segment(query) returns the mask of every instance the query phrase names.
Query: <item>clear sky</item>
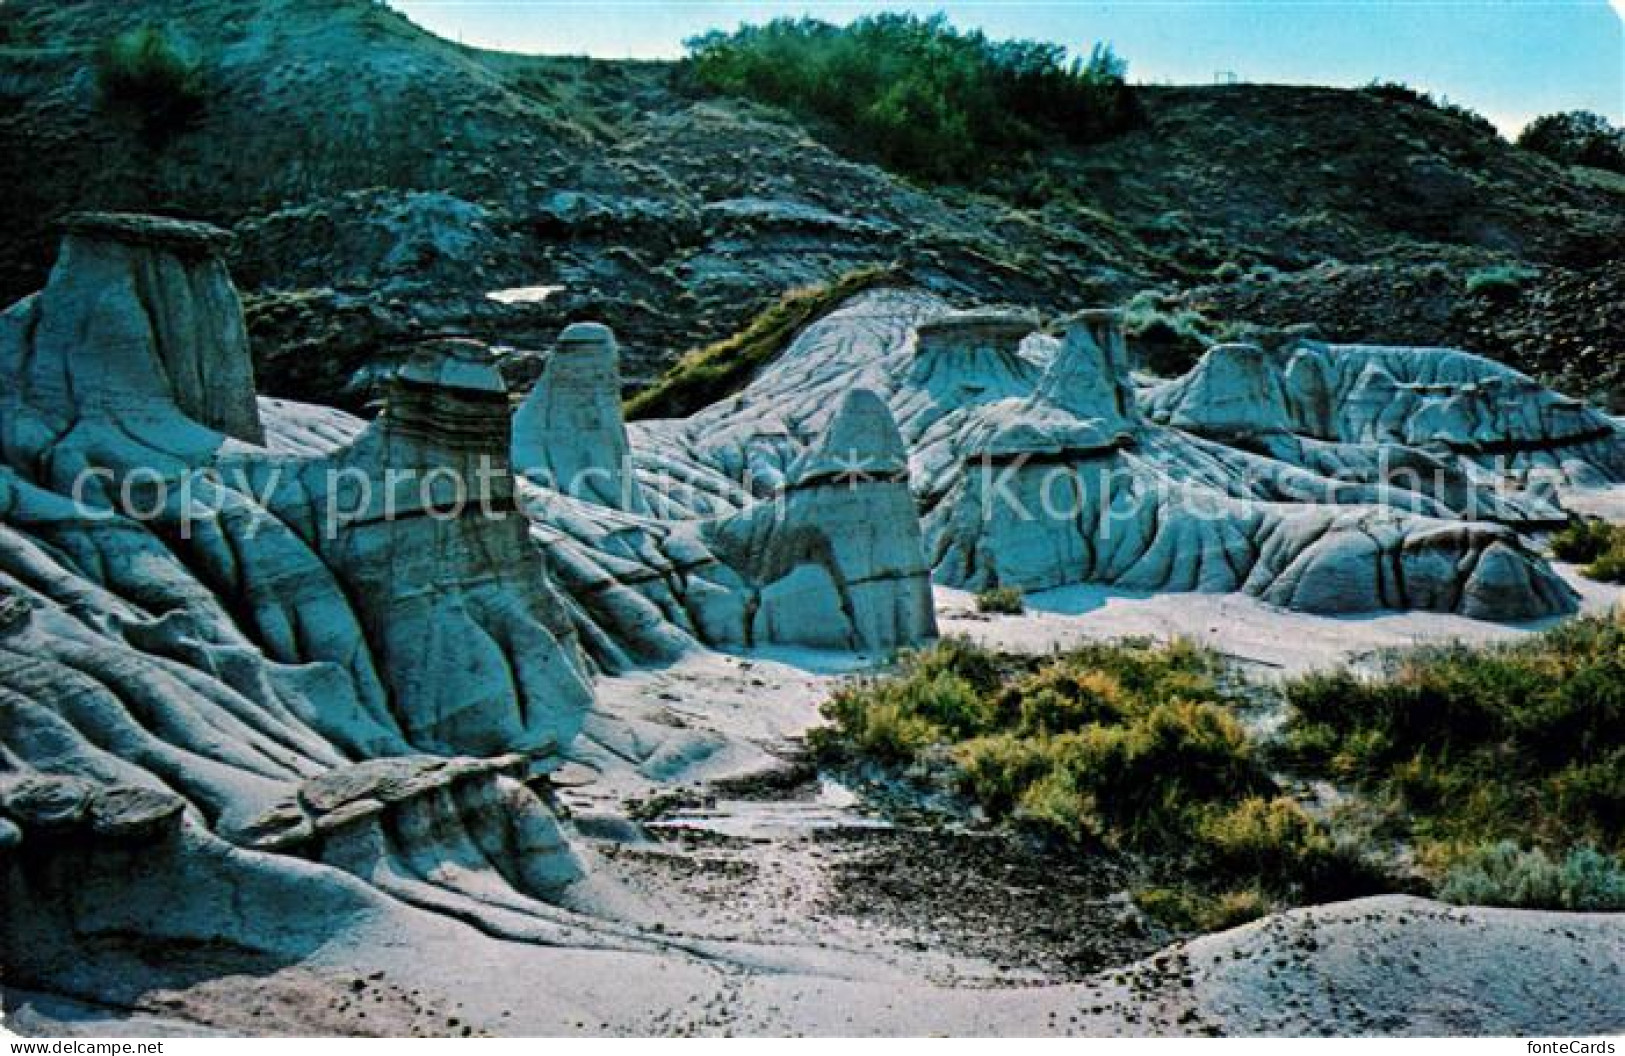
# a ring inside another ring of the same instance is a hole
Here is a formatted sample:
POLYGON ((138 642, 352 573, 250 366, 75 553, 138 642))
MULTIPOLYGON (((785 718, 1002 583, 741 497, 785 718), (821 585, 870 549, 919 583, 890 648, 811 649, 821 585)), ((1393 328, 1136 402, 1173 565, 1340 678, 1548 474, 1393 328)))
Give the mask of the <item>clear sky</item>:
POLYGON ((690 0, 390 0, 421 26, 467 44, 524 52, 612 57, 673 57, 681 54, 683 40, 701 32, 784 15, 807 14, 837 23, 876 10, 944 11, 957 26, 981 28, 991 36, 1045 38, 1084 50, 1095 40, 1107 40, 1130 64, 1130 79, 1146 82, 1207 83, 1224 71, 1249 81, 1354 86, 1376 79, 1402 81, 1471 107, 1511 134, 1538 113, 1585 108, 1625 122, 1625 0, 987 0, 878 3, 855 0, 690 0))

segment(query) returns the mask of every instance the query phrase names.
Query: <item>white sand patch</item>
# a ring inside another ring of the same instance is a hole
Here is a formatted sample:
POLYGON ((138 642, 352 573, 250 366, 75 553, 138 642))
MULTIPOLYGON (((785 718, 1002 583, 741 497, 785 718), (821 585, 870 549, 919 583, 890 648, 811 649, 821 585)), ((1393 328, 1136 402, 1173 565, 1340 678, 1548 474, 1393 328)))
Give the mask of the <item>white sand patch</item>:
POLYGON ((1565 506, 1576 513, 1600 518, 1616 523, 1625 523, 1625 487, 1574 489, 1565 491, 1562 498, 1565 506))
POLYGON ((489 300, 506 305, 519 304, 541 304, 553 295, 566 289, 561 285, 536 285, 532 286, 510 288, 486 292, 486 296, 489 300))
MULTIPOLYGON (((1070 648, 1084 642, 1143 636, 1165 639, 1184 636, 1238 659, 1289 675, 1354 661, 1374 651, 1442 641, 1477 643, 1510 640, 1554 625, 1556 618, 1517 624, 1496 624, 1444 613, 1392 612, 1353 616, 1324 616, 1287 611, 1242 594, 1145 594, 1083 584, 1029 595, 1025 615, 987 617, 976 612, 974 594, 950 588, 935 587, 939 624, 944 635, 961 635, 1007 651, 1037 653, 1070 648)), ((1558 572, 1581 594, 1582 611, 1605 612, 1625 600, 1625 589, 1584 579, 1572 566, 1557 565, 1558 572)))

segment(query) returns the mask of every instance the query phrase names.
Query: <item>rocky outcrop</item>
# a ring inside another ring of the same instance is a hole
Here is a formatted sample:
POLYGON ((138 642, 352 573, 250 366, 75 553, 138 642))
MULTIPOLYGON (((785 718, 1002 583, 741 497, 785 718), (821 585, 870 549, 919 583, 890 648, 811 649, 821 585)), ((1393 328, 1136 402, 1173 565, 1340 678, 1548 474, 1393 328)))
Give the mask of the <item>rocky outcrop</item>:
MULTIPOLYGON (((230 365, 247 350, 174 284, 231 300, 207 231, 155 221, 97 219, 74 235, 48 290, 8 314, 0 348, 23 382, 5 394, 0 473, 0 870, 6 909, 29 906, 27 926, 2 928, 8 982, 85 986, 100 994, 130 976, 124 954, 147 943, 211 944, 221 957, 284 964, 354 928, 413 907, 519 942, 637 945, 621 926, 576 915, 593 882, 552 807, 546 776, 570 748, 591 704, 590 670, 672 658, 703 643, 812 644, 884 652, 932 633, 929 587, 901 441, 882 401, 856 394, 796 466, 779 465, 782 489, 756 494, 736 487, 699 504, 616 502, 620 491, 573 498, 513 472, 510 398, 483 344, 444 338, 403 351, 376 421, 275 400, 257 401, 244 380, 247 413, 212 398, 239 392, 230 365), (102 355, 67 340, 72 310, 102 355), (120 297, 95 299, 81 266, 120 297), (98 943, 95 965, 83 961, 85 938, 98 943), (148 242, 105 247, 133 231, 148 242), (126 382, 149 399, 124 399, 126 382)), ((546 392, 533 396, 527 457, 593 469, 626 434, 615 405, 614 340, 602 327, 568 330, 546 392), (570 416, 589 403, 595 421, 570 416)), ((691 736, 668 754, 702 753, 715 747, 691 736)), ((721 476, 710 473, 692 491, 709 497, 721 476)))
POLYGON ((262 439, 242 308, 220 255, 231 236, 209 225, 122 214, 80 213, 66 218, 61 254, 44 291, 17 304, 0 325, 0 376, 17 380, 8 394, 59 429, 84 419, 119 420, 134 430, 166 419, 173 411, 207 428, 255 444, 262 439))
POLYGON ((1146 396, 1149 411, 1158 421, 1221 441, 1286 436, 1321 444, 1414 449, 1462 459, 1484 470, 1577 485, 1625 481, 1625 438, 1612 420, 1582 402, 1551 391, 1525 375, 1484 358, 1452 349, 1333 345, 1304 341, 1270 353, 1250 345, 1222 345, 1211 349, 1188 375, 1157 387, 1146 396))
POLYGON ((272 806, 243 832, 249 847, 296 854, 333 864, 365 879, 379 876, 400 855, 411 859, 418 884, 438 871, 436 861, 452 862, 466 853, 462 868, 476 872, 487 868, 523 895, 545 898, 581 878, 581 871, 554 816, 526 783, 531 759, 522 753, 487 758, 423 756, 387 757, 336 767, 302 782, 294 794, 272 806))
POLYGON ((236 303, 212 229, 143 218, 90 217, 73 220, 49 288, 7 314, 0 355, 19 383, 5 390, 0 472, 0 844, 8 925, 28 905, 30 924, 3 929, 8 979, 60 978, 81 937, 125 936, 112 942, 210 942, 272 960, 301 956, 387 892, 396 900, 544 940, 566 926, 551 901, 582 877, 540 784, 578 730, 592 697, 575 623, 515 502, 508 395, 484 346, 464 341, 427 341, 404 356, 379 419, 369 424, 283 402, 255 401, 236 303))
POLYGON ((391 715, 412 745, 426 751, 491 754, 522 750, 546 758, 572 737, 591 698, 573 628, 515 503, 513 479, 506 451, 509 431, 508 396, 484 345, 454 340, 429 343, 417 349, 391 383, 383 414, 353 442, 326 458, 300 464, 295 475, 275 490, 269 505, 280 520, 298 526, 350 598, 374 659, 391 715))
POLYGON ((512 454, 516 471, 576 498, 636 513, 648 512, 632 473, 629 448, 622 414, 619 351, 612 331, 599 323, 576 323, 564 329, 539 378, 513 417, 512 454))
POLYGON ((788 643, 882 654, 936 635, 930 584, 916 513, 909 490, 906 451, 886 406, 874 393, 859 389, 845 394, 823 434, 794 462, 781 493, 736 515, 704 524, 702 536, 725 565, 741 574, 750 588, 743 611, 743 644, 788 643))
MULTIPOLYGON (((1582 437, 1592 428, 1569 429, 1569 400, 1527 391, 1474 357, 1453 353, 1431 369, 1432 385, 1483 379, 1479 402, 1438 402, 1419 378, 1408 391, 1451 443, 1421 445, 1415 432, 1380 432, 1377 401, 1369 401, 1365 427, 1335 429, 1292 431, 1293 416, 1321 404, 1293 400, 1267 353, 1230 345, 1210 355, 1200 373, 1135 399, 1119 321, 1112 311, 1085 311, 1060 322, 1060 338, 1039 331, 1036 318, 1004 310, 952 311, 932 297, 891 291, 871 293, 811 327, 743 395, 680 423, 655 423, 633 430, 634 448, 659 445, 663 461, 716 504, 734 501, 728 487, 749 489, 799 458, 799 436, 818 435, 842 392, 855 384, 871 388, 889 403, 909 452, 910 476, 932 574, 940 582, 972 588, 1012 583, 1032 590, 1090 581, 1143 590, 1243 591, 1292 608, 1322 613, 1417 607, 1493 619, 1523 619, 1571 609, 1573 594, 1522 540, 1515 528, 1547 525, 1564 517, 1544 491, 1509 487, 1485 471, 1480 458, 1514 424, 1509 410, 1496 419, 1494 393, 1525 392, 1531 409, 1519 429, 1548 421, 1543 436, 1582 437), (1168 408, 1184 407, 1183 429, 1168 408)), ((1393 373, 1415 357, 1390 349, 1357 354, 1393 373)), ((1607 459, 1586 463, 1604 473, 1607 459)))
MULTIPOLYGON (((780 434, 739 453, 742 475, 761 474, 749 483, 732 484, 720 474, 674 458, 657 443, 633 452, 620 413, 614 336, 605 326, 579 323, 567 329, 514 422, 514 456, 524 478, 520 497, 563 584, 584 641, 597 661, 612 669, 669 658, 696 644, 736 646, 790 645, 884 653, 935 634, 917 516, 908 490, 906 452, 884 401, 861 390, 846 393, 823 432, 806 445, 780 434)), ((719 434, 708 439, 724 451, 729 438, 719 434)))
POLYGON ((1625 970, 1625 922, 1619 914, 1573 913, 1449 906, 1405 896, 1381 896, 1295 910, 1179 945, 1128 971, 1132 986, 1157 992, 1159 1011, 1170 1022, 1207 1024, 1213 1032, 1233 1036, 1405 1036, 1557 1034, 1583 1035, 1615 1033, 1625 1024, 1616 981, 1625 970))

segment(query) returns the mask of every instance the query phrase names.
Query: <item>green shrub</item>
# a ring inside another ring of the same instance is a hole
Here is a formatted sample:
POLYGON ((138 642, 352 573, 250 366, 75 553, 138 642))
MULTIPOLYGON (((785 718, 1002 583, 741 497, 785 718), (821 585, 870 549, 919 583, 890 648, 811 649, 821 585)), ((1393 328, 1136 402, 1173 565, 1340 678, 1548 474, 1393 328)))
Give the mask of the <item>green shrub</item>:
POLYGON ((1538 848, 1525 850, 1509 840, 1473 849, 1451 868, 1439 888, 1440 898, 1456 904, 1590 911, 1625 911, 1625 867, 1618 859, 1589 848, 1573 849, 1558 863, 1538 848))
POLYGON ((1538 272, 1530 268, 1511 265, 1497 265, 1473 271, 1466 279, 1466 289, 1469 294, 1484 296, 1493 299, 1507 299, 1520 292, 1527 281, 1537 276, 1538 272))
POLYGON ((1210 320, 1196 311, 1177 308, 1172 300, 1153 291, 1144 291, 1130 300, 1124 310, 1123 322, 1125 335, 1151 372, 1163 376, 1175 376, 1187 372, 1215 342, 1214 327, 1210 320))
POLYGON ((1251 796, 1232 806, 1209 813, 1196 830, 1195 838, 1202 862, 1231 881, 1249 878, 1254 888, 1311 901, 1342 899, 1373 893, 1391 887, 1380 866, 1370 860, 1362 850, 1336 838, 1327 826, 1290 798, 1251 796))
POLYGON ((884 762, 918 760, 926 747, 948 746, 963 788, 993 817, 1024 816, 1075 821, 1078 835, 1096 833, 1124 843, 1147 843, 1193 830, 1204 804, 1272 790, 1252 743, 1215 685, 1217 657, 1185 641, 1162 645, 1141 641, 1085 645, 1023 674, 1003 670, 997 657, 966 639, 949 638, 928 649, 905 653, 892 676, 851 682, 836 692, 821 710, 833 725, 814 734, 820 751, 871 757, 884 762))
POLYGON ((1181 698, 1227 704, 1229 697, 1217 686, 1217 677, 1224 668, 1217 653, 1182 637, 1162 644, 1146 639, 1129 638, 1113 643, 1086 643, 1063 655, 1059 662, 1074 673, 1098 672, 1113 678, 1129 696, 1147 704, 1165 703, 1181 698))
POLYGON ((1271 909, 1270 900, 1257 889, 1239 889, 1210 894, 1188 887, 1157 887, 1136 891, 1133 896, 1134 902, 1145 913, 1165 926, 1180 931, 1219 931, 1239 926, 1266 915, 1271 909))
POLYGON ((94 68, 99 101, 106 110, 130 114, 138 123, 144 140, 159 146, 194 124, 203 112, 207 97, 207 80, 202 64, 184 54, 164 31, 151 25, 120 33, 102 44, 95 53, 94 68))
POLYGON ((1007 733, 999 733, 971 739, 955 747, 953 756, 961 770, 961 782, 968 793, 993 817, 1008 817, 1014 812, 1028 790, 1053 769, 1048 744, 1043 741, 1007 733))
POLYGON ((1198 925, 1205 931, 1228 930, 1264 916, 1271 910, 1270 902, 1263 894, 1255 889, 1244 889, 1225 892, 1208 902, 1198 917, 1198 925))
POLYGON ((981 177, 1049 138, 1087 144, 1135 124, 1140 113, 1124 78, 1127 66, 1106 47, 1097 45, 1087 59, 1071 58, 1064 46, 1031 40, 992 41, 979 32, 960 32, 941 14, 923 19, 907 13, 862 16, 843 28, 809 18, 778 18, 764 25, 747 25, 731 33, 715 31, 687 41, 686 75, 703 89, 754 99, 832 125, 855 148, 900 171, 929 180, 957 181, 981 177))
POLYGON ((1024 594, 1020 587, 992 587, 980 591, 976 596, 976 604, 978 612, 989 614, 1019 615, 1025 611, 1024 594))
POLYGON ((1602 520, 1594 518, 1581 518, 1573 521, 1566 527, 1552 535, 1550 542, 1553 555, 1561 560, 1579 564, 1585 564, 1596 560, 1608 550, 1614 541, 1615 532, 1613 526, 1602 520))
POLYGON ((1519 135, 1516 145, 1566 165, 1583 165, 1625 174, 1625 130, 1614 126, 1602 115, 1585 111, 1572 111, 1541 116, 1529 124, 1519 135))
POLYGON ((1552 554, 1560 559, 1584 565, 1581 572, 1591 578, 1606 582, 1625 583, 1625 526, 1613 525, 1597 519, 1582 519, 1574 522, 1551 537, 1552 554))
POLYGON ((1214 860, 1233 871, 1256 875, 1288 875, 1297 873, 1304 858, 1330 851, 1330 841, 1322 829, 1299 804, 1288 798, 1253 796, 1204 819, 1199 828, 1199 835, 1203 845, 1214 860))
POLYGON ((1388 879, 1295 802, 1280 795, 1255 741, 1233 713, 1233 701, 1218 681, 1225 668, 1217 655, 1188 641, 1091 643, 1038 662, 1001 659, 964 640, 950 639, 933 648, 903 655, 895 675, 848 684, 822 710, 834 725, 814 732, 821 753, 935 767, 992 820, 1026 828, 1056 842, 1132 850, 1191 871, 1158 912, 1179 927, 1225 927, 1267 911, 1268 899, 1341 898, 1389 888, 1388 879))
POLYGON ((704 348, 686 353, 652 385, 627 401, 625 409, 628 419, 688 416, 743 388, 759 370, 781 352, 802 329, 864 290, 900 283, 904 273, 896 267, 867 267, 848 272, 829 283, 791 291, 757 316, 745 330, 704 348))
POLYGON ((1091 724, 1120 722, 1128 715, 1130 705, 1121 683, 1108 672, 1081 670, 1056 663, 1017 683, 1000 696, 998 706, 1000 714, 1007 717, 1014 712, 1017 731, 1026 736, 1045 735, 1076 731, 1091 724))
POLYGON ((1508 838, 1531 839, 1550 849, 1590 842, 1613 852, 1625 845, 1625 724, 1625 618, 1582 617, 1516 643, 1473 648, 1457 645, 1428 647, 1388 656, 1382 677, 1363 679, 1344 672, 1301 677, 1284 687, 1290 712, 1284 735, 1289 754, 1308 769, 1332 773, 1395 807, 1412 837, 1460 843, 1491 843, 1508 838))
POLYGON ((809 742, 820 755, 833 758, 851 753, 890 763, 909 763, 931 746, 963 740, 988 731, 994 726, 990 693, 1000 677, 994 656, 963 638, 949 638, 927 649, 903 653, 896 676, 859 680, 840 687, 821 708, 821 713, 834 727, 813 731, 809 742))
POLYGON ((1620 584, 1625 584, 1625 536, 1616 534, 1616 540, 1610 550, 1582 569, 1583 574, 1598 581, 1620 584))
POLYGON ((987 695, 1000 685, 1004 674, 998 658, 993 652, 965 637, 950 636, 925 649, 909 651, 899 658, 903 680, 947 674, 963 680, 980 695, 987 695))

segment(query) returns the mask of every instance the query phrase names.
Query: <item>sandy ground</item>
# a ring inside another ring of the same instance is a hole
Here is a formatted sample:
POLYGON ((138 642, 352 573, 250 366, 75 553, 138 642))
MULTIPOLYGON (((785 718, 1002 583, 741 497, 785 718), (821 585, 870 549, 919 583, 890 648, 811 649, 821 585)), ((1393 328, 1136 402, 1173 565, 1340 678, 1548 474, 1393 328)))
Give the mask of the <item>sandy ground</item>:
MULTIPOLYGON (((941 633, 962 635, 1011 652, 1042 652, 1064 649, 1084 641, 1137 636, 1191 638, 1251 667, 1288 675, 1360 661, 1374 652, 1431 642, 1456 641, 1479 643, 1514 639, 1554 625, 1556 618, 1524 624, 1496 624, 1436 613, 1398 612, 1342 617, 1317 616, 1280 609, 1239 594, 1140 594, 1092 586, 1076 586, 1034 594, 1027 599, 1027 613, 1019 616, 984 616, 976 613, 973 595, 947 588, 935 588, 941 633)), ((1573 566, 1557 564, 1558 571, 1580 595, 1582 612, 1605 612, 1625 602, 1625 588, 1584 579, 1573 566)))

